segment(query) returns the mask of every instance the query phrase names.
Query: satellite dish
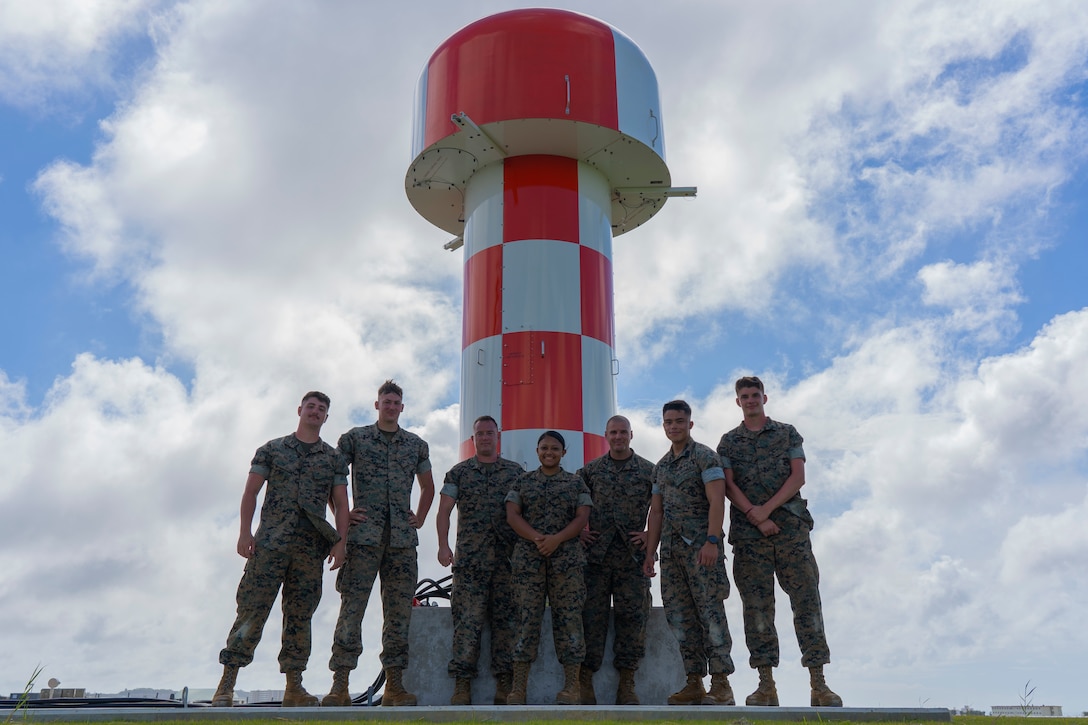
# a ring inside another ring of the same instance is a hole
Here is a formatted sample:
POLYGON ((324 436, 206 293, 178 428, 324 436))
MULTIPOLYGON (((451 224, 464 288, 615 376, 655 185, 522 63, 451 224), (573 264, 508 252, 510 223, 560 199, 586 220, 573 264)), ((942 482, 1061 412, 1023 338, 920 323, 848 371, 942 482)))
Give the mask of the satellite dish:
POLYGON ((60 683, 61 685, 60 681, 55 678, 50 678, 48 682, 49 687, 55 689, 60 683))

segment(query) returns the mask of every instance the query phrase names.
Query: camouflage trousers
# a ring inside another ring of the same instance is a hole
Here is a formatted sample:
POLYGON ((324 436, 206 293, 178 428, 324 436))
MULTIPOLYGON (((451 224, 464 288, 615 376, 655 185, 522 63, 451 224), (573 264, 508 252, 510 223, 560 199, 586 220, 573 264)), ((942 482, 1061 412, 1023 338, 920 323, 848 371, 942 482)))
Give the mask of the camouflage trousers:
POLYGON ((667 622, 678 643, 686 675, 731 674, 735 669, 731 654, 732 641, 723 602, 729 596, 729 583, 724 564, 724 549, 720 543, 718 558, 713 566, 708 567, 698 564, 698 546, 675 545, 662 549, 661 570, 661 589, 667 622))
POLYGON ((329 668, 333 670, 341 668, 354 669, 363 650, 362 639, 362 623, 376 576, 381 576, 381 594, 383 617, 381 663, 383 667, 407 667, 409 656, 409 630, 418 572, 416 547, 397 548, 377 545, 354 545, 348 541, 346 559, 339 571, 336 587, 341 596, 341 606, 335 631, 329 668))
POLYGON ((528 551, 532 544, 519 542, 512 565, 512 581, 518 604, 519 615, 516 642, 513 655, 514 662, 532 662, 537 658, 545 603, 551 607, 553 640, 558 660, 563 665, 581 664, 586 654, 582 623, 582 614, 585 598, 585 588, 583 576, 583 563, 561 554, 558 550, 550 557, 542 557, 534 550, 528 551))
POLYGON ((779 663, 779 642, 775 624, 774 581, 776 574, 780 585, 790 599, 796 636, 802 655, 802 665, 806 668, 830 663, 830 656, 825 634, 819 590, 819 571, 812 551, 809 537, 805 533, 802 537, 777 535, 758 539, 743 539, 734 544, 733 574, 742 602, 746 644, 749 650, 751 667, 769 666, 776 667, 779 663))
POLYGON ((452 656, 448 666, 449 676, 457 678, 476 678, 477 664, 484 625, 489 623, 491 630, 491 671, 495 674, 511 672, 513 648, 517 623, 517 610, 512 582, 509 558, 501 552, 494 557, 491 567, 477 565, 475 561, 459 562, 454 565, 451 598, 451 613, 453 625, 452 656))
POLYGON ((306 669, 311 650, 311 619, 321 599, 324 557, 308 553, 280 552, 255 547, 254 553, 248 560, 236 594, 237 616, 228 636, 225 648, 220 652, 219 663, 226 665, 246 666, 252 662, 255 649, 261 638, 264 626, 282 584, 282 600, 283 622, 279 662, 281 672, 306 669))
POLYGON ((601 562, 587 564, 585 571, 586 598, 582 616, 586 650, 583 666, 594 672, 599 670, 603 661, 609 623, 610 603, 614 621, 613 664, 615 668, 636 670, 645 653, 645 631, 650 605, 650 579, 642 573, 641 559, 636 562, 628 548, 624 544, 614 542, 601 562))

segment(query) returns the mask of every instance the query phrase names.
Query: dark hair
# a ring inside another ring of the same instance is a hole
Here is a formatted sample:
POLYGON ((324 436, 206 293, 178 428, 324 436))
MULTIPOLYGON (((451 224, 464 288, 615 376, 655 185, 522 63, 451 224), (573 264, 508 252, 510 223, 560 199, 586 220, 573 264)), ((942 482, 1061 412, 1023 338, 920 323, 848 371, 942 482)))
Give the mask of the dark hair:
POLYGON ((331 400, 329 396, 319 391, 309 391, 303 396, 300 404, 305 404, 305 401, 311 398, 315 398, 325 404, 326 408, 331 407, 331 400))
POLYGON ((545 437, 552 437, 558 441, 565 452, 566 449, 565 444, 565 440, 561 434, 554 430, 547 430, 538 437, 538 446, 545 437))
POLYGON ((761 392, 765 394, 764 385, 758 377, 754 376, 746 376, 738 379, 735 384, 735 392, 740 393, 738 392, 743 388, 757 387, 761 392))
POLYGON ((473 429, 479 422, 490 422, 494 424, 497 428, 499 427, 498 423, 492 416, 488 415, 482 415, 477 418, 473 423, 473 429))
POLYGON ((667 411, 679 411, 684 413, 690 417, 692 412, 690 406, 686 401, 679 399, 667 402, 663 405, 662 412, 663 416, 667 411))
POLYGON ((378 394, 379 398, 384 395, 389 394, 395 394, 399 397, 403 398, 403 389, 392 379, 387 379, 380 387, 378 390, 378 394))

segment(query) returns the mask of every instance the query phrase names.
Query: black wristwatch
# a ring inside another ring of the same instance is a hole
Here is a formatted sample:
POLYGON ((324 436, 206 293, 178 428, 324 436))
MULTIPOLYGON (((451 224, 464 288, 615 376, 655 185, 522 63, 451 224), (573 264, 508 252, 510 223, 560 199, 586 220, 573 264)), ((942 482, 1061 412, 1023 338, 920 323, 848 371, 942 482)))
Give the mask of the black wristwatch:
POLYGON ((706 542, 716 545, 720 543, 720 537, 713 535, 708 535, 706 538, 706 542))

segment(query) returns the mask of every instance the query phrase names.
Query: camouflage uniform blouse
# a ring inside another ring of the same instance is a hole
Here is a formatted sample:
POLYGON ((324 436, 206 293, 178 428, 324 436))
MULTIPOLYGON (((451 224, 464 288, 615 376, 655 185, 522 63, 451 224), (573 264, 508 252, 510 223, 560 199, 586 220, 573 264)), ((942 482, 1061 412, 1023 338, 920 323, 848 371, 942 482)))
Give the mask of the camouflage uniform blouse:
MULTIPOLYGON (((505 500, 520 505, 522 516, 529 525, 538 532, 545 535, 557 534, 575 519, 579 506, 592 506, 592 500, 588 489, 580 477, 563 470, 552 476, 547 476, 538 469, 521 475, 513 484, 505 500)), ((549 558, 553 565, 562 570, 570 566, 584 566, 585 558, 579 536, 575 537, 559 545, 549 558)), ((515 549, 515 560, 542 558, 534 543, 519 537, 515 549)))
MULTIPOLYGON (((764 505, 781 487, 790 475, 792 459, 805 459, 802 437, 792 425, 774 421, 768 418, 763 428, 758 431, 750 431, 743 424, 723 435, 717 450, 726 468, 732 468, 735 483, 753 505, 764 505)), ((813 520, 807 508, 807 502, 798 493, 769 516, 784 535, 804 535, 813 528, 813 520)), ((763 538, 761 533, 736 506, 730 506, 730 544, 740 539, 763 538)))
POLYGON ((446 475, 440 493, 455 499, 458 513, 456 544, 456 561, 459 566, 480 566, 490 568, 497 553, 507 558, 517 537, 506 521, 505 499, 515 480, 525 473, 521 466, 514 462, 500 457, 496 462, 488 464, 480 463, 475 456, 455 465, 446 475))
POLYGON ((702 547, 706 540, 710 506, 706 492, 706 483, 724 478, 724 471, 719 456, 707 446, 691 440, 679 455, 674 455, 672 448, 660 459, 655 470, 653 493, 662 495, 663 513, 661 544, 661 557, 665 556, 672 548, 702 547))
POLYGON ((636 453, 621 463, 612 460, 608 453, 585 465, 578 473, 588 488, 594 505, 590 513, 589 530, 599 532, 599 538, 586 550, 588 563, 599 563, 603 561, 609 548, 614 540, 627 547, 640 564, 645 553, 630 543, 630 532, 645 530, 653 480, 654 464, 636 453))
POLYGON ((425 473, 431 469, 428 444, 418 436, 400 428, 391 436, 387 437, 375 424, 351 429, 339 438, 338 448, 351 465, 353 488, 353 506, 366 508, 367 521, 352 525, 349 531, 349 542, 358 545, 382 546, 384 534, 388 531, 388 545, 393 548, 405 548, 418 546, 417 531, 409 523, 413 482, 417 474, 425 473))
POLYGON ((257 547, 278 551, 288 551, 297 545, 311 543, 314 535, 324 538, 330 545, 341 539, 335 528, 325 519, 325 512, 333 486, 347 484, 348 465, 337 450, 323 441, 312 444, 299 441, 294 434, 270 441, 258 448, 251 462, 250 472, 264 477, 268 482, 255 541, 257 547))

